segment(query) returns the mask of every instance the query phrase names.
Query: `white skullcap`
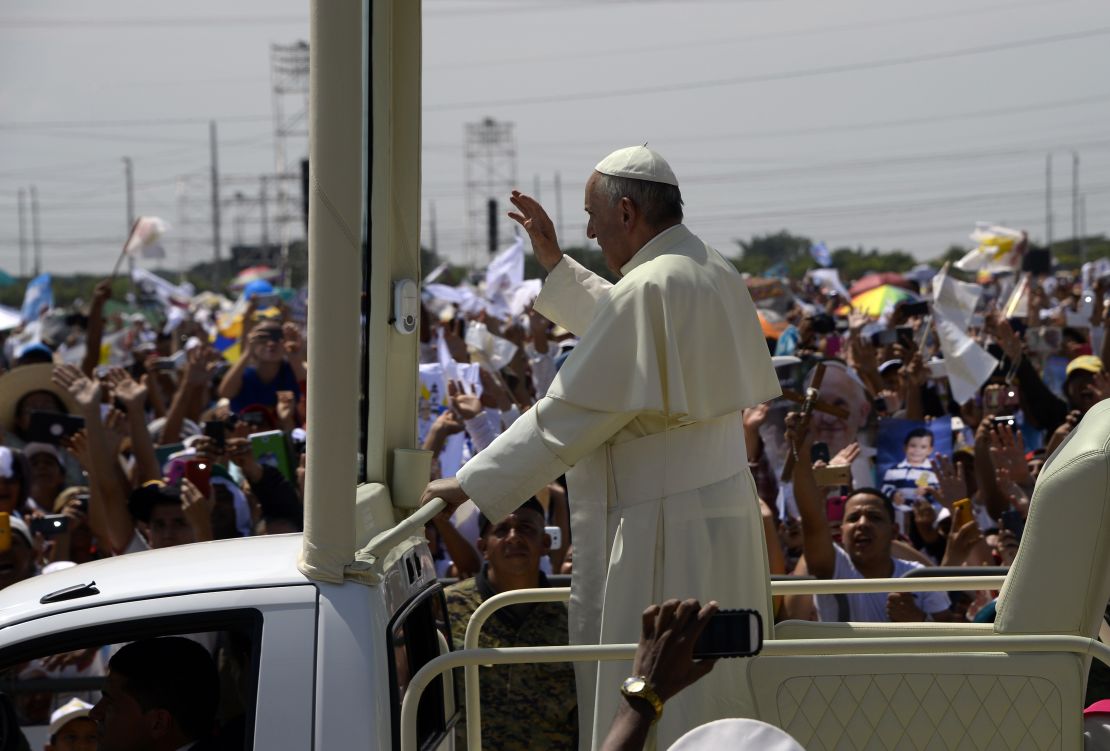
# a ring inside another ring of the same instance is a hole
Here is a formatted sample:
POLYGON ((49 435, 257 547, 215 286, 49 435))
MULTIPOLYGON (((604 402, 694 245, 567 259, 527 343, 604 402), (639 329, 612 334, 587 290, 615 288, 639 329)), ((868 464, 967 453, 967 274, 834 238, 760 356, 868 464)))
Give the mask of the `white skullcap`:
POLYGON ((804 751, 802 746, 790 735, 778 728, 756 720, 733 718, 713 721, 690 730, 669 747, 669 751, 699 751, 703 749, 759 749, 763 751, 804 751))
POLYGON ((595 171, 607 175, 663 183, 678 187, 678 181, 671 168, 664 158, 644 145, 627 147, 614 151, 596 165, 595 171))

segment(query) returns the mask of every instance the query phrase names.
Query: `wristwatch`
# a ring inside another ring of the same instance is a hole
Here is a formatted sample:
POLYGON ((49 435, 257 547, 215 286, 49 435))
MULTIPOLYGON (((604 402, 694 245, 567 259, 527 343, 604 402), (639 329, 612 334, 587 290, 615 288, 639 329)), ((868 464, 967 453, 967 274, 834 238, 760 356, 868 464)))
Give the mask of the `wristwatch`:
POLYGON ((631 676, 625 679, 621 687, 622 694, 627 697, 645 700, 651 705, 655 713, 655 717, 653 721, 657 721, 663 713, 663 701, 655 691, 653 686, 642 676, 631 676))

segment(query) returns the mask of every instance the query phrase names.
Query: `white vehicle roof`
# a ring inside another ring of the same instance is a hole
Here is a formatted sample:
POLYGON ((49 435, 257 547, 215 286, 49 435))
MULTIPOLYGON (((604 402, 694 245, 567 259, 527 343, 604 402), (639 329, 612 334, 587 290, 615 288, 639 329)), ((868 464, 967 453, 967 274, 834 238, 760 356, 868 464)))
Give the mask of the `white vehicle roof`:
POLYGON ((134 553, 91 562, 46 575, 37 576, 0 590, 0 628, 48 614, 116 602, 205 591, 312 584, 296 567, 302 544, 302 534, 286 534, 198 543, 157 550, 134 553), (45 596, 71 586, 86 585, 94 581, 99 594, 43 604, 39 601, 45 596))

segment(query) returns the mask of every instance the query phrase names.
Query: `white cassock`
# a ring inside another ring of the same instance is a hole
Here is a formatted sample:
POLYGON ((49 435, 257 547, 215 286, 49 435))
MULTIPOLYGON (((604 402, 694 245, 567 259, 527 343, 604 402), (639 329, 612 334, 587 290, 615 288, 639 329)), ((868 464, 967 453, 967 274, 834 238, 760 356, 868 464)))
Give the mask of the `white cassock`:
MULTIPOLYGON (((747 465, 740 411, 781 394, 747 284, 729 262, 679 224, 655 236, 623 267, 620 282, 611 285, 566 256, 551 272, 534 309, 582 338, 542 399, 457 473, 461 486, 489 519, 503 519, 554 477, 567 473, 574 555, 570 623, 571 644, 638 642, 643 609, 672 597, 719 601, 720 608, 750 608, 760 611, 767 627, 772 624, 766 547, 755 485, 747 465)), ((709 675, 668 702, 655 740, 663 749, 692 727, 720 718, 754 716, 744 659, 721 660, 709 675)), ((628 661, 576 665, 582 747, 600 746, 620 702, 619 687, 632 670, 628 661)))

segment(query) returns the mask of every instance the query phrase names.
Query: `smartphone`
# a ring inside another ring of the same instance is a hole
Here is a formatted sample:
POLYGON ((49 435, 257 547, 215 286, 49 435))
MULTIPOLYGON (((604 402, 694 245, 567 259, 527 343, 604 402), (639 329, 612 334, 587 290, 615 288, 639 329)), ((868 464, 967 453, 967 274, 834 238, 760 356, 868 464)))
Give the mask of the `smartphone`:
POLYGON ((10 551, 12 543, 12 537, 10 515, 8 512, 0 512, 0 553, 6 552, 10 551))
POLYGON ((272 430, 249 435, 252 452, 259 463, 274 467, 280 471, 285 478, 291 482, 295 480, 294 470, 296 466, 291 462, 288 438, 282 430, 272 430))
POLYGON ((695 644, 693 655, 694 659, 704 659, 755 656, 762 648, 763 632, 761 616, 757 611, 745 609, 721 610, 714 614, 695 644))
POLYGON ((78 502, 78 506, 82 513, 87 515, 89 510, 90 497, 90 493, 78 493, 75 497, 78 502))
POLYGON ((927 300, 923 300, 915 302, 903 304, 901 308, 902 313, 907 317, 917 317, 924 316, 929 314, 929 304, 927 300))
POLYGON ((1008 509, 1001 514, 1001 521, 1003 528, 1011 531, 1017 540, 1021 539, 1025 524, 1020 512, 1014 509, 1008 509))
POLYGON ((173 357, 169 358, 158 358, 153 364, 151 369, 158 371, 173 371, 177 369, 177 361, 173 357))
POLYGON ((207 460, 192 458, 188 458, 185 463, 184 477, 190 481, 205 496, 209 496, 211 492, 211 466, 207 460))
POLYGON ((838 496, 826 498, 826 514, 828 522, 841 522, 844 517, 844 511, 846 504, 846 496, 838 496))
POLYGON ((829 466, 813 469, 815 483, 820 487, 833 487, 851 485, 851 465, 838 465, 836 466, 829 466))
POLYGON ((550 550, 558 550, 562 548, 561 528, 557 526, 545 526, 544 531, 546 535, 548 535, 551 541, 550 550))
POLYGON ((226 444, 226 422, 219 420, 210 420, 204 422, 204 435, 212 440, 216 448, 222 451, 226 444))
POLYGON ((237 414, 237 420, 254 427, 259 427, 265 425, 265 417, 263 413, 258 411, 253 411, 237 414))
POLYGON ((887 401, 885 397, 877 397, 872 402, 872 408, 875 413, 879 415, 884 415, 888 413, 887 401))
POLYGON ((36 533, 41 533, 44 539, 51 539, 56 536, 67 532, 69 524, 69 517, 63 514, 54 514, 32 519, 29 526, 32 536, 36 533))
POLYGON ((973 520, 973 515, 971 507, 971 501, 965 498, 953 502, 952 507, 952 512, 953 522, 951 530, 953 534, 967 523, 973 520))
POLYGON ((65 438, 73 435, 85 427, 85 420, 81 417, 67 414, 44 411, 31 411, 28 435, 30 442, 57 444, 65 438))
POLYGON ((879 347, 890 346, 898 342, 898 331, 895 329, 884 329, 884 330, 876 332, 871 335, 871 341, 873 345, 879 347))
POLYGON ((831 459, 829 449, 826 443, 822 442, 814 442, 811 447, 810 457, 811 463, 815 463, 819 461, 823 461, 827 464, 831 459))
POLYGON ((913 327, 907 326, 898 326, 895 330, 896 341, 907 348, 913 348, 916 346, 914 340, 914 331, 913 327))
POLYGON ((1017 430, 1016 421, 1013 415, 1003 415, 1001 416, 997 416, 993 418, 993 424, 996 426, 1003 426, 1003 425, 1015 430, 1017 430))

